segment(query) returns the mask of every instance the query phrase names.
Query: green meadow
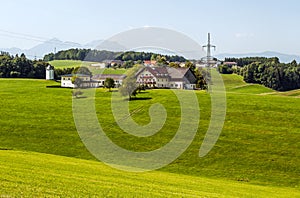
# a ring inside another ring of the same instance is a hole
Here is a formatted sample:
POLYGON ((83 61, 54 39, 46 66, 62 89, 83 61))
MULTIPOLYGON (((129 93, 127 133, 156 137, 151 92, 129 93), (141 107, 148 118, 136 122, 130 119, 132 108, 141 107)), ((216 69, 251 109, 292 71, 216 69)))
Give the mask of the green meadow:
POLYGON ((206 178, 201 176, 191 176, 180 174, 174 174, 165 172, 157 171, 141 173, 133 173, 120 171, 98 162, 93 161, 33 152, 13 151, 0 151, 0 176, 0 197, 268 197, 272 194, 272 197, 300 197, 300 191, 293 188, 251 185, 246 183, 227 180, 206 178))
POLYGON ((54 61, 49 61, 50 64, 56 68, 68 68, 84 66, 89 66, 94 63, 96 62, 81 61, 79 60, 52 60, 54 61))
MULTIPOLYGON (((198 98, 200 110, 200 122, 197 134, 192 143, 182 155, 169 165, 158 170, 146 173, 131 173, 115 170, 95 159, 87 150, 81 141, 75 127, 72 111, 72 89, 55 88, 50 86, 59 84, 52 81, 24 79, 0 79, 0 98, 1 102, 0 125, 0 196, 77 196, 146 197, 195 197, 199 196, 206 197, 300 197, 299 179, 300 171, 300 120, 299 113, 300 105, 299 90, 288 92, 276 92, 259 85, 247 84, 237 75, 223 75, 227 93, 227 109, 224 127, 218 141, 212 150, 205 157, 199 158, 198 153, 210 121, 210 95, 205 91, 195 91, 198 98)), ((111 112, 111 93, 105 89, 98 88, 94 99, 99 122, 109 138, 116 144, 127 149, 137 151, 147 151, 159 148, 170 141, 178 129, 180 121, 180 109, 179 104, 172 90, 147 90, 137 95, 138 100, 130 101, 130 109, 133 120, 140 124, 147 124, 150 120, 148 113, 149 108, 152 104, 159 103, 165 107, 168 116, 164 126, 159 132, 148 138, 132 136, 123 132, 117 125, 111 112)), ((75 100, 89 100, 90 98, 81 97, 75 100)))
POLYGON ((49 61, 50 64, 56 68, 62 69, 65 68, 71 68, 82 67, 86 67, 94 74, 124 74, 126 71, 126 69, 120 69, 106 68, 104 69, 93 66, 90 65, 92 64, 96 64, 97 62, 82 61, 76 60, 52 60, 54 61, 49 61))

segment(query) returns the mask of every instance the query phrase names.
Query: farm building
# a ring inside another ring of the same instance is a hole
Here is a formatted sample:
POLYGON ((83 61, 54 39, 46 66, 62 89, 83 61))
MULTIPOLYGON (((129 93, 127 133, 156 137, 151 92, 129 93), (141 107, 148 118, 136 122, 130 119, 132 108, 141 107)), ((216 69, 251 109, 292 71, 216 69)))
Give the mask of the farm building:
POLYGON ((83 87, 90 87, 92 86, 91 77, 90 75, 80 74, 66 74, 61 76, 61 87, 65 87, 74 88, 76 87, 76 81, 75 83, 76 78, 80 80, 76 80, 79 81, 80 81, 80 86, 83 87))
MULTIPOLYGON (((136 76, 137 81, 136 82, 140 85, 144 85, 150 87, 162 88, 183 89, 195 89, 196 83, 196 78, 192 71, 188 68, 159 67, 154 67, 146 66, 139 70, 136 76)), ((79 86, 84 88, 93 87, 103 87, 104 83, 107 78, 112 78, 115 82, 115 87, 122 85, 123 81, 126 77, 126 75, 116 74, 97 74, 92 76, 81 74, 68 74, 61 76, 61 87, 67 87, 74 88, 79 86)))
POLYGON ((116 87, 120 86, 121 85, 123 80, 126 76, 125 75, 113 74, 98 74, 93 76, 82 74, 69 74, 65 75, 62 75, 61 78, 61 87, 65 87, 74 88, 78 86, 80 83, 80 87, 86 88, 90 87, 94 87, 94 88, 98 87, 102 87, 104 86, 104 82, 106 78, 110 78, 114 79, 116 87), (77 86, 76 80, 76 78, 80 79, 78 84, 77 86))
POLYGON ((103 87, 104 85, 105 80, 108 78, 112 78, 114 80, 116 88, 117 87, 119 87, 122 83, 126 76, 127 75, 113 74, 97 74, 92 77, 93 82, 94 81, 97 81, 99 83, 99 87, 103 87))
POLYGON ((161 67, 144 67, 138 72, 137 77, 137 83, 141 85, 146 85, 149 87, 167 88, 180 89, 194 89, 196 85, 196 78, 192 71, 188 68, 183 68, 161 67))

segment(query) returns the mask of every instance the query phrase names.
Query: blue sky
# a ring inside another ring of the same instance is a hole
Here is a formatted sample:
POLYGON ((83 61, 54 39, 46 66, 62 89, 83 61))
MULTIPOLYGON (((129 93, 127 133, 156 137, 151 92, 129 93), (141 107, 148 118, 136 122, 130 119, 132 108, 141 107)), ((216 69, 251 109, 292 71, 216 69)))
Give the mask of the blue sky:
POLYGON ((64 0, 56 1, 20 0, 1 1, 0 48, 14 47, 29 48, 45 40, 55 37, 61 40, 82 43, 86 43, 93 40, 106 39, 118 33, 132 29, 147 26, 168 28, 185 34, 200 44, 206 44, 207 31, 211 33, 213 43, 218 46, 216 53, 240 53, 269 51, 300 55, 300 1, 294 0, 259 0, 246 1, 240 0, 209 0, 205 1, 197 0, 157 0, 145 1, 129 0, 125 1, 117 0, 102 1, 98 0, 72 1, 64 0))

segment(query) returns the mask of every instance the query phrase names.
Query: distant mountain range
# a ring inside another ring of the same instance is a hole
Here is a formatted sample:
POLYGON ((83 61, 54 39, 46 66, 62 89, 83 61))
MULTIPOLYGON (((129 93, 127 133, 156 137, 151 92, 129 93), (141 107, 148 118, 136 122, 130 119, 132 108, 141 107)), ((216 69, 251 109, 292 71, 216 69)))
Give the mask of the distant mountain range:
POLYGON ((1 51, 9 52, 9 53, 14 55, 24 53, 27 57, 31 58, 35 58, 40 59, 38 58, 43 58, 44 55, 55 51, 63 50, 73 48, 77 48, 81 47, 81 45, 77 43, 71 42, 63 42, 56 38, 54 38, 49 40, 35 46, 29 49, 9 48, 0 48, 1 51))
MULTIPOLYGON (((65 42, 55 38, 49 40, 35 46, 29 49, 9 48, 0 48, 0 51, 4 51, 14 55, 24 53, 27 57, 32 59, 37 58, 37 59, 42 58, 46 54, 56 51, 57 52, 61 50, 66 50, 72 48, 86 48, 103 50, 116 51, 124 51, 125 49, 123 46, 116 42, 103 40, 95 40, 85 44, 81 44, 73 42, 65 42)), ((296 55, 283 54, 281 53, 269 51, 258 53, 236 54, 225 53, 213 55, 220 60, 224 60, 224 58, 232 57, 236 58, 247 57, 278 57, 281 62, 291 62, 293 59, 300 63, 300 56, 296 55)))
MULTIPOLYGON (((47 54, 53 52, 57 51, 56 52, 73 48, 89 48, 94 49, 102 43, 104 43, 104 40, 98 40, 92 41, 86 44, 81 44, 73 42, 69 42, 69 41, 64 42, 56 38, 53 38, 35 46, 29 49, 23 49, 12 47, 14 48, 0 48, 0 51, 3 51, 8 52, 13 55, 18 54, 24 53, 27 57, 32 59, 34 58, 38 58, 36 59, 42 58, 47 54)), ((106 45, 109 45, 108 42, 106 42, 106 45)))
POLYGON ((264 51, 266 52, 256 53, 238 54, 223 53, 221 54, 214 55, 217 59, 222 60, 223 60, 226 58, 234 57, 235 58, 252 57, 268 57, 266 58, 274 57, 278 57, 280 60, 280 62, 287 63, 292 61, 295 60, 299 63, 300 61, 300 56, 296 55, 283 54, 281 53, 270 51, 264 51))

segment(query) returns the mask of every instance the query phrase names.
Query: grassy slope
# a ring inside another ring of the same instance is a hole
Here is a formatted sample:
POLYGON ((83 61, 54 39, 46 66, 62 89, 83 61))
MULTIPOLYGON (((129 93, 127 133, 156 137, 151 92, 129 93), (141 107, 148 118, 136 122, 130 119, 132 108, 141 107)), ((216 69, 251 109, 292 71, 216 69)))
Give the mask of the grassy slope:
POLYGON ((118 171, 98 162, 38 153, 11 151, 0 151, 0 197, 13 197, 17 196, 28 197, 74 197, 91 197, 95 196, 100 197, 200 197, 269 197, 272 193, 272 197, 293 197, 300 196, 300 191, 292 188, 285 188, 258 186, 232 181, 208 179, 207 178, 166 173, 157 171, 145 173, 133 173, 118 171))
POLYGON ((270 93, 274 92, 272 89, 264 87, 264 86, 257 84, 248 84, 243 81, 243 77, 235 74, 230 74, 232 75, 223 75, 223 79, 226 87, 227 92, 243 93, 250 94, 255 94, 270 93))
POLYGON ((96 62, 81 61, 77 60, 52 60, 54 61, 49 61, 49 63, 53 66, 57 68, 68 68, 84 66, 91 66, 89 65, 96 62))
POLYGON ((84 66, 84 67, 88 67, 93 74, 102 74, 100 73, 107 74, 123 74, 127 71, 124 69, 98 69, 100 68, 89 66, 93 63, 96 63, 94 62, 83 61, 71 60, 55 60, 53 61, 49 61, 50 64, 56 68, 70 68, 75 67, 73 68, 84 66))
MULTIPOLYGON (((205 177, 232 180, 240 180, 249 181, 249 183, 276 186, 286 186, 299 188, 299 172, 300 156, 299 139, 300 119, 298 115, 300 104, 299 99, 294 97, 286 97, 271 95, 242 94, 234 90, 245 83, 231 78, 240 78, 236 76, 228 76, 224 75, 227 90, 232 89, 227 95, 227 101, 228 105, 226 121, 220 138, 213 150, 205 158, 199 158, 198 153, 203 137, 207 129, 209 118, 209 95, 204 92, 198 92, 201 111, 201 118, 199 131, 194 141, 187 151, 170 165, 162 169, 162 171, 205 177)), ((46 88, 46 85, 54 85, 55 82, 40 80, 0 79, 0 85, 1 89, 0 96, 2 103, 0 118, 0 148, 12 148, 18 150, 27 150, 88 159, 94 159, 86 150, 78 136, 73 122, 71 102, 71 89, 46 88)), ((148 107, 155 102, 161 102, 166 106, 171 116, 163 133, 159 133, 149 140, 138 138, 129 137, 123 134, 121 130, 115 127, 115 123, 109 112, 110 94, 99 89, 96 103, 102 125, 108 135, 119 145, 129 149, 142 150, 157 148, 168 141, 176 129, 178 112, 180 112, 176 106, 176 101, 171 103, 172 94, 170 90, 154 90, 140 95, 140 97, 152 97, 152 100, 132 101, 131 106, 132 110, 143 106, 142 110, 132 118, 143 124, 148 116, 148 107)))

